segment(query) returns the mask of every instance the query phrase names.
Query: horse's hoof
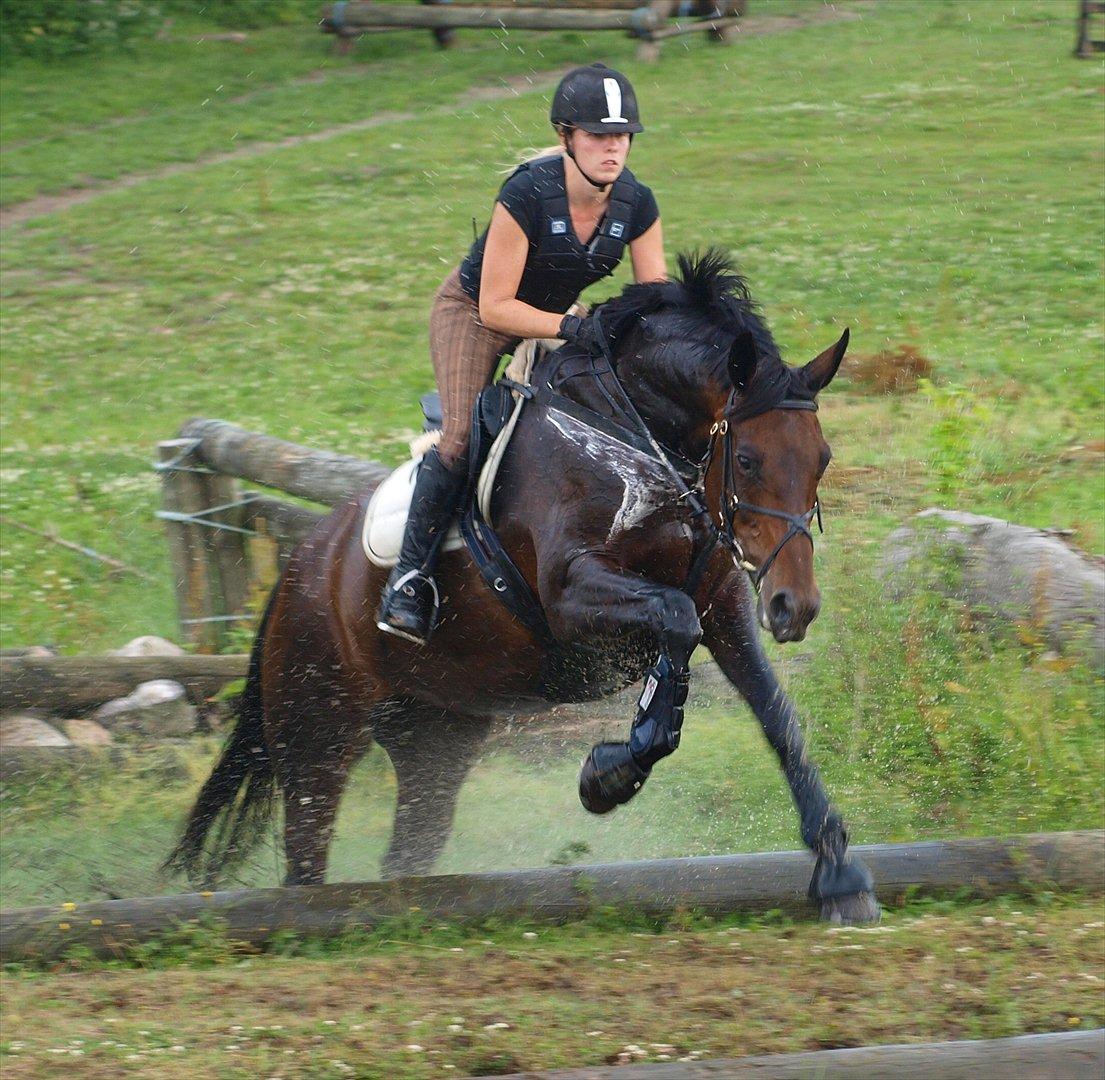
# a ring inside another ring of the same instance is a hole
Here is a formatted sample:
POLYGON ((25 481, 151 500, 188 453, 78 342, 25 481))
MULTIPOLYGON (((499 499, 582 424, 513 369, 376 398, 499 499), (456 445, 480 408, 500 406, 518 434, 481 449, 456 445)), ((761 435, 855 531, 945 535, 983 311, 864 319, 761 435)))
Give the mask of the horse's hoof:
POLYGON ((626 743, 601 743, 592 748, 581 769, 579 781, 579 797, 584 808, 593 814, 600 815, 608 813, 631 799, 647 779, 649 772, 640 768, 633 759, 626 743))
POLYGON ((881 908, 874 894, 868 890, 857 893, 828 898, 821 903, 821 919, 835 925, 863 925, 876 924, 881 921, 881 908))

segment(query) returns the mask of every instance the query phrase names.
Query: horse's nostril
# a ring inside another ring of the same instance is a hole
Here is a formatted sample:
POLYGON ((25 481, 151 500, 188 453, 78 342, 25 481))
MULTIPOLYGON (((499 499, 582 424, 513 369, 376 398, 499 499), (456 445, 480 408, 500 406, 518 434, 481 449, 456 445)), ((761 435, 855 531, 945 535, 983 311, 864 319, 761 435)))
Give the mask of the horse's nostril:
POLYGON ((773 625, 780 623, 786 623, 792 620, 794 613, 794 607, 792 597, 789 591, 784 589, 775 592, 769 604, 769 616, 773 625))

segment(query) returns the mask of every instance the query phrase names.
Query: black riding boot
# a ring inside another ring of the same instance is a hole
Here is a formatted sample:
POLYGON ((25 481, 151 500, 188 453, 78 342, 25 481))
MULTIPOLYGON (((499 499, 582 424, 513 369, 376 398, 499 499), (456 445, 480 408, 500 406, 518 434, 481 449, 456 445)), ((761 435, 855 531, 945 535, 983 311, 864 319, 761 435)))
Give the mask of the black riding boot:
POLYGON ((434 447, 424 457, 419 467, 398 563, 390 575, 377 618, 378 629, 421 643, 428 641, 436 623, 439 605, 437 586, 432 576, 440 548, 449 529, 466 485, 467 471, 463 465, 449 470, 434 447))

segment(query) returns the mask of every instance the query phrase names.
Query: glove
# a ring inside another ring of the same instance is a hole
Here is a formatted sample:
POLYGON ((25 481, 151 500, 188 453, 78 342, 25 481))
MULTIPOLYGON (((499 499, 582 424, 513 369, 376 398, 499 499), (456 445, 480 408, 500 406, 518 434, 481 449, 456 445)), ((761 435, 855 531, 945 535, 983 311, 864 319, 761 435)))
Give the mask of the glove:
POLYGON ((595 353, 601 351, 601 344, 594 319, 590 317, 585 318, 569 313, 564 316, 560 324, 557 337, 571 344, 576 345, 588 352, 595 353))

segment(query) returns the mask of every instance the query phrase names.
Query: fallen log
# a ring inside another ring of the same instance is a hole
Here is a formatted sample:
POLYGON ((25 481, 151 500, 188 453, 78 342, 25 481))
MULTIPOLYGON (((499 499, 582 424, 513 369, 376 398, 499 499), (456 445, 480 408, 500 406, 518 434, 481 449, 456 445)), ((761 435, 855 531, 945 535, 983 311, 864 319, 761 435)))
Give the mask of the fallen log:
MULTIPOLYGON (((121 955, 127 947, 203 920, 218 920, 230 939, 262 944, 278 932, 330 937, 419 910, 425 915, 485 918, 497 915, 566 920, 612 905, 659 915, 686 908, 717 913, 780 908, 809 913, 806 891, 814 861, 805 850, 398 879, 393 881, 200 893, 29 908, 0 913, 0 962, 57 957, 76 944, 102 955, 121 955)), ((1062 890, 1105 891, 1105 831, 1089 831, 936 842, 859 846, 851 850, 871 868, 882 903, 893 903, 909 888, 923 892, 966 891, 979 896, 1036 889, 1046 885, 1062 890)))
POLYGON ((78 656, 7 656, 0 658, 0 709, 40 708, 69 715, 96 707, 107 701, 130 694, 141 683, 156 679, 171 679, 183 684, 192 704, 200 704, 230 682, 245 676, 248 658, 245 654, 130 657, 96 655, 78 656))
POLYGON ((341 32, 358 31, 363 28, 387 27, 397 29, 493 28, 540 30, 630 30, 647 32, 659 25, 660 20, 650 9, 622 10, 599 8, 572 9, 559 7, 500 7, 458 6, 451 4, 422 6, 408 5, 385 5, 358 0, 351 0, 336 11, 332 5, 324 9, 323 27, 341 32))
POLYGON ((194 455, 215 472, 238 477, 300 497, 332 506, 358 494, 371 490, 389 474, 390 470, 382 464, 347 455, 312 449, 277 438, 249 431, 235 424, 219 420, 198 418, 187 421, 180 430, 178 438, 195 440, 194 455))
MULTIPOLYGON (((1022 1080, 1099 1080, 1105 1073, 1105 1029, 1034 1034, 995 1039, 880 1045, 696 1062, 618 1066, 616 1080, 704 1080, 723 1077, 727 1080, 855 1080, 859 1078, 892 1077, 896 1080, 963 1080, 1007 1076, 1022 1080)), ((601 1080, 614 1070, 586 1067, 507 1074, 501 1080, 601 1080)))

